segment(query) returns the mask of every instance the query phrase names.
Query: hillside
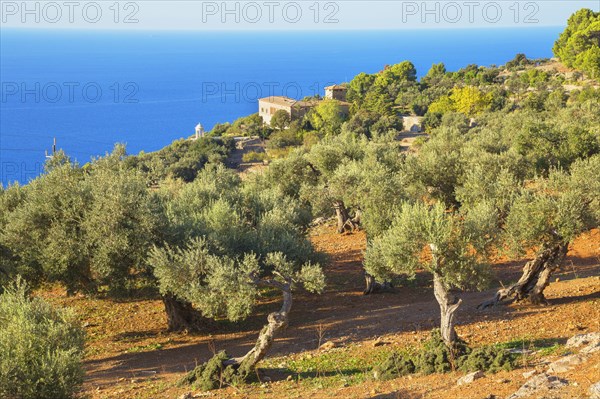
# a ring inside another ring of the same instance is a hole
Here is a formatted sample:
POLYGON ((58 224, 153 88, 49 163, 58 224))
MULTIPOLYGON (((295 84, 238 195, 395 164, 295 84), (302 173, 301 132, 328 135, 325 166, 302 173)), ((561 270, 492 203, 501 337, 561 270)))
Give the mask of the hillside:
MULTIPOLYGON (((361 261, 365 243, 363 232, 339 236, 331 226, 320 226, 311 233, 312 242, 331 257, 325 269, 329 285, 325 294, 318 296, 303 294, 297 299, 289 327, 273 348, 273 355, 260 367, 265 383, 202 394, 198 397, 282 398, 325 398, 329 397, 360 398, 484 398, 492 394, 502 397, 516 391, 525 380, 523 373, 535 369, 565 353, 563 345, 572 335, 600 331, 600 230, 585 234, 571 246, 566 265, 546 291, 551 304, 546 307, 517 304, 473 312, 475 305, 493 294, 493 290, 463 295, 464 303, 459 311, 458 333, 474 346, 488 343, 490 339, 524 349, 541 350, 542 354, 524 356, 517 370, 492 374, 467 386, 456 387, 455 380, 465 373, 402 377, 388 382, 373 381, 369 370, 374 361, 392 348, 415 347, 427 337, 437 318, 439 310, 429 287, 431 283, 426 276, 418 276, 416 282, 395 288, 395 292, 364 296, 361 261), (316 351, 319 340, 336 343, 334 349, 316 351)), ((176 397, 190 389, 175 386, 182 372, 211 357, 212 351, 226 348, 234 354, 241 354, 251 346, 266 312, 273 307, 273 299, 263 298, 257 315, 236 326, 227 326, 217 332, 195 335, 164 332, 166 325, 162 302, 156 300, 116 301, 80 297, 65 298, 59 288, 39 292, 54 303, 74 307, 85 325, 88 336, 85 393, 94 398, 135 398, 176 397)), ((600 353, 596 353, 582 369, 561 375, 570 381, 570 385, 553 396, 557 398, 585 397, 589 384, 597 379, 600 353)), ((522 262, 496 263, 495 270, 501 281, 518 278, 522 262)))
POLYGON ((592 388, 599 390, 600 330, 600 92, 595 57, 600 56, 595 27, 600 14, 586 9, 576 12, 555 47, 565 64, 518 54, 501 67, 471 65, 449 72, 443 63, 436 64, 419 80, 414 63, 405 60, 372 74, 361 72, 347 83, 326 87, 326 97, 303 101, 284 98, 232 123, 218 124, 204 136, 178 140, 157 152, 128 155, 124 144, 116 144, 113 152, 82 166, 60 149, 47 158, 44 172, 24 186, 0 187, 0 396, 12 399, 99 398, 347 398, 584 398, 592 388), (571 51, 581 54, 567 62, 571 51))

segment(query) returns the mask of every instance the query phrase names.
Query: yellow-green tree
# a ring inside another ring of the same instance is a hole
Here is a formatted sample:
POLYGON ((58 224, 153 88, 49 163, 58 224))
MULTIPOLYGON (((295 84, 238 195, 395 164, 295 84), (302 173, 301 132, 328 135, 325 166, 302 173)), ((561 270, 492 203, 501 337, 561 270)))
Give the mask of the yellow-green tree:
POLYGON ((453 103, 454 103, 455 111, 460 112, 468 116, 472 116, 484 111, 490 107, 492 98, 490 94, 486 94, 476 87, 472 86, 465 86, 465 87, 453 89, 450 97, 453 103))
POLYGON ((316 130, 320 131, 326 135, 336 134, 339 133, 342 124, 346 118, 339 101, 331 99, 327 99, 320 102, 310 113, 309 118, 312 125, 316 130))
POLYGON ((447 96, 443 96, 431 103, 427 111, 431 113, 436 113, 443 114, 449 112, 453 112, 455 109, 455 105, 451 97, 447 96))
POLYGON ((486 93, 474 86, 466 86, 461 88, 454 88, 449 96, 444 96, 431 103, 428 109, 429 113, 437 113, 460 112, 467 116, 473 116, 491 108, 493 97, 491 93, 486 93))

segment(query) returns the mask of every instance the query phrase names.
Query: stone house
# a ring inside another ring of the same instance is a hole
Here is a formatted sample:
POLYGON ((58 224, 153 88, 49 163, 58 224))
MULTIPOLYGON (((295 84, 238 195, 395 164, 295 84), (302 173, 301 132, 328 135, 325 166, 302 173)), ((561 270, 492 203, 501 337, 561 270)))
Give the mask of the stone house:
POLYGON ((259 99, 259 116, 261 116, 265 124, 270 124, 272 116, 279 110, 284 110, 290 114, 292 120, 301 118, 313 107, 319 102, 317 101, 306 101, 296 100, 282 96, 271 96, 259 99))
MULTIPOLYGON (((312 108, 319 104, 320 100, 316 99, 308 100, 297 100, 283 96, 270 96, 258 100, 258 112, 265 124, 270 124, 272 116, 279 110, 284 110, 290 114, 292 120, 296 120, 301 118, 312 108)), ((325 86, 325 99, 333 99, 340 101, 340 105, 343 115, 347 116, 349 114, 350 104, 346 102, 346 87, 339 85, 325 86)))
POLYGON ((346 96, 347 90, 346 86, 338 85, 333 85, 325 87, 325 98, 328 99, 334 99, 345 103, 346 101, 346 96))

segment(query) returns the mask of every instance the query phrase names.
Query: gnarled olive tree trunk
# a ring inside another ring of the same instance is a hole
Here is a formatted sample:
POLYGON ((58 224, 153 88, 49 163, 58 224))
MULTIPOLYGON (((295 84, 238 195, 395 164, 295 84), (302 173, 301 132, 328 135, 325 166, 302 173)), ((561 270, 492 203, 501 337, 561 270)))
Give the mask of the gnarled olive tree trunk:
POLYGON ((454 325, 455 312, 461 304, 462 300, 455 296, 450 294, 447 286, 442 277, 436 270, 439 270, 440 266, 440 260, 438 256, 438 247, 434 244, 429 244, 432 256, 432 262, 434 263, 433 274, 434 295, 439 305, 441 318, 440 329, 442 339, 448 348, 454 348, 454 346, 458 340, 454 325))
POLYGON ((362 209, 359 207, 357 207, 354 217, 351 219, 354 226, 359 227, 361 224, 362 213, 362 209))
POLYGON ((434 295, 440 307, 441 320, 440 327, 441 335, 444 342, 450 349, 457 341, 457 336, 454 325, 455 312, 461 304, 462 300, 453 295, 450 295, 449 290, 439 274, 433 273, 434 295))
POLYGON ((337 232, 342 233, 348 230, 352 231, 358 228, 360 224, 361 212, 360 208, 358 209, 354 218, 351 218, 346 207, 345 206, 344 202, 340 200, 333 201, 333 206, 336 212, 337 222, 337 232))
POLYGON ((373 276, 366 272, 365 273, 365 278, 366 286, 363 292, 364 295, 367 295, 379 292, 386 291, 393 289, 393 285, 389 282, 385 281, 382 283, 378 282, 373 276))
POLYGON ((264 358, 271 347, 275 338, 280 331, 287 327, 292 304, 291 280, 284 283, 273 280, 260 280, 258 284, 277 288, 282 291, 283 301, 282 305, 279 311, 270 313, 267 318, 268 324, 264 326, 260 333, 255 346, 241 358, 233 358, 224 362, 225 365, 231 365, 238 366, 243 369, 248 370, 254 369, 258 362, 264 358))
POLYGON ((189 303, 181 301, 171 295, 166 295, 162 297, 167 317, 168 331, 184 331, 197 332, 209 330, 215 327, 215 322, 211 319, 204 317, 189 303))
POLYGON ((496 305, 503 302, 519 301, 527 299, 533 304, 548 304, 543 292, 549 283, 552 273, 561 267, 568 251, 568 243, 560 243, 550 246, 544 247, 536 256, 536 257, 525 264, 521 278, 516 283, 501 289, 497 292, 494 298, 479 305, 478 308, 485 308, 496 305))

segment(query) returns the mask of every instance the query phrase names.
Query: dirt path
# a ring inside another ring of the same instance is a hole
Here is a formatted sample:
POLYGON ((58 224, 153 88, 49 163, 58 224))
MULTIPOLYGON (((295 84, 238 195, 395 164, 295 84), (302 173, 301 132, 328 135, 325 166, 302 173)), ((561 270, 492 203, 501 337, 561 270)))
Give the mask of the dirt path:
MULTIPOLYGON (((271 356, 282 355, 316 349, 318 340, 318 330, 325 331, 325 339, 347 344, 371 339, 389 334, 424 333, 437 324, 439 310, 426 276, 420 276, 416 282, 406 287, 397 288, 395 292, 366 296, 362 295, 363 283, 361 261, 365 243, 364 234, 339 235, 330 227, 321 227, 311 236, 316 248, 329 254, 330 262, 326 269, 329 290, 319 296, 297 294, 290 318, 290 326, 274 344, 271 356)), ((124 351, 119 344, 108 353, 104 353, 86 363, 87 373, 86 388, 91 389, 113 387, 125 379, 173 377, 210 358, 213 350, 226 350, 233 355, 241 355, 251 347, 269 311, 278 307, 278 298, 274 298, 260 306, 256 315, 239 325, 224 325, 223 329, 210 335, 163 334, 164 322, 159 303, 152 301, 142 307, 152 307, 152 312, 146 314, 137 309, 124 332, 113 338, 110 342, 128 337, 136 337, 129 344, 136 343, 135 350, 124 351), (156 341, 163 343, 160 350, 150 350, 156 341), (134 317, 141 317, 137 323, 134 317)), ((548 289, 551 306, 539 308, 524 305, 499 307, 486 311, 475 311, 476 305, 493 294, 494 290, 478 293, 462 293, 463 303, 458 313, 459 334, 469 340, 484 340, 492 323, 497 334, 502 334, 502 322, 511 318, 511 328, 504 332, 517 336, 531 330, 531 319, 537 317, 568 319, 572 326, 585 325, 591 315, 573 314, 573 306, 600 297, 600 283, 597 277, 579 280, 581 284, 571 284, 565 280, 599 274, 600 268, 600 233, 596 231, 591 235, 583 238, 569 254, 566 271, 558 275, 562 282, 552 284, 548 289), (481 327, 481 334, 471 327, 482 323, 489 326, 481 327)), ((517 278, 521 261, 509 264, 498 265, 502 278, 517 278)), ((549 328, 548 335, 558 335, 557 329, 549 328)), ((112 329, 119 330, 118 320, 112 329)), ((100 339, 96 345, 106 345, 100 339)), ((560 327, 569 330, 566 324, 560 327)))

